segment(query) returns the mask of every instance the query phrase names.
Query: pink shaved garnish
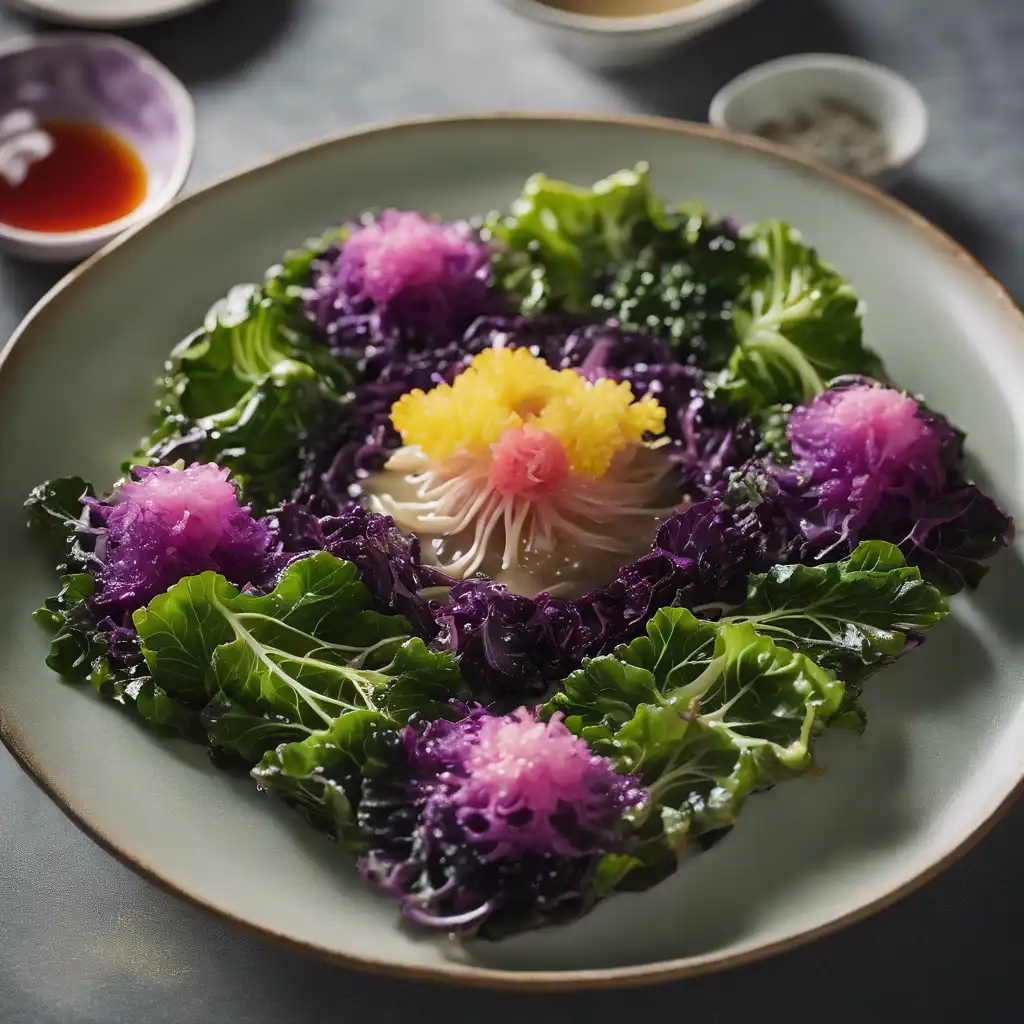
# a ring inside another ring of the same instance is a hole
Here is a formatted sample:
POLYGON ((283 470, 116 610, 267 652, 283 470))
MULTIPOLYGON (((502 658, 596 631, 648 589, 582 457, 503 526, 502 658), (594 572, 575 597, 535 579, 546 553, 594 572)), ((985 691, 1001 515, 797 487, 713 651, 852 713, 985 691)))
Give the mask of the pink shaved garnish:
POLYGON ((220 540, 226 525, 240 510, 235 486, 229 479, 229 470, 213 464, 196 464, 179 471, 170 469, 159 472, 148 472, 141 480, 124 482, 112 499, 116 504, 131 507, 131 514, 146 516, 171 528, 177 533, 188 535, 191 541, 204 549, 212 549, 220 540))
POLYGON ((862 462, 865 471, 902 471, 907 461, 930 463, 938 458, 938 438, 919 414, 919 407, 913 399, 893 389, 868 386, 855 386, 825 394, 809 406, 794 412, 788 434, 798 455, 814 452, 815 461, 821 462, 823 454, 830 452, 833 458, 862 462))
POLYGON ((388 302, 406 288, 443 283, 449 275, 472 270, 487 251, 473 239, 469 226, 460 222, 440 222, 427 219, 417 212, 386 210, 379 219, 354 232, 344 245, 341 263, 346 268, 358 268, 363 295, 379 306, 388 302))
POLYGON ((527 426, 505 430, 498 442, 492 446, 492 462, 489 473, 489 484, 501 494, 533 500, 549 495, 569 473, 569 462, 561 441, 553 433, 527 426))
POLYGON ((169 467, 134 467, 133 478, 122 483, 106 502, 88 501, 94 515, 106 526, 105 563, 101 571, 100 604, 112 613, 139 608, 183 577, 214 569, 238 586, 249 582, 262 566, 271 537, 267 525, 253 517, 249 508, 239 506, 238 493, 227 469, 213 464, 195 464, 184 469, 169 467))
POLYGON ((471 749, 465 765, 473 782, 489 785, 499 791, 502 802, 520 799, 536 813, 554 812, 560 799, 585 798, 593 754, 585 742, 572 734, 562 722, 563 715, 557 711, 548 723, 537 721, 529 709, 523 708, 511 716, 486 719, 481 723, 477 742, 471 749))
POLYGON ((473 745, 467 749, 464 765, 465 777, 449 797, 460 810, 460 818, 475 822, 475 839, 499 843, 499 848, 538 849, 573 855, 581 836, 571 838, 562 832, 559 819, 569 813, 584 832, 599 833, 608 829, 621 814, 616 805, 638 803, 645 795, 632 780, 615 774, 607 760, 594 754, 584 740, 578 738, 564 725, 562 712, 555 712, 547 722, 539 721, 534 711, 524 707, 507 716, 480 719, 473 745))

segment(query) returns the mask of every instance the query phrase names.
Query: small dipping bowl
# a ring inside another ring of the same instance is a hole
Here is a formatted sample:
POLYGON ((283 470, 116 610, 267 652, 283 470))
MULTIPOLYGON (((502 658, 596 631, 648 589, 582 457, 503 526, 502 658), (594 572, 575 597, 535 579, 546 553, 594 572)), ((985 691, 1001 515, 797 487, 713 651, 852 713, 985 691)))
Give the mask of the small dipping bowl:
POLYGON ((907 80, 889 69, 859 58, 832 54, 803 54, 778 59, 756 66, 729 82, 712 99, 708 119, 717 128, 757 135, 762 126, 802 111, 819 100, 835 100, 858 110, 877 125, 885 140, 887 159, 884 167, 871 179, 879 184, 890 184, 923 149, 928 135, 928 112, 920 92, 907 80))
POLYGON ((54 120, 90 125, 109 131, 134 152, 146 171, 146 190, 140 203, 125 216, 93 227, 68 231, 36 231, 0 223, 0 248, 19 257, 48 262, 74 262, 89 255, 126 230, 153 217, 172 202, 185 183, 195 150, 195 121, 193 101, 180 80, 141 48, 116 37, 84 33, 23 38, 0 44, 0 160, 21 160, 23 151, 31 152, 31 140, 24 140, 26 123, 54 120))
POLYGON ((677 46, 733 18, 756 4, 760 0, 679 0, 677 5, 660 13, 612 17, 569 12, 538 0, 499 0, 502 4, 539 27, 557 49, 581 65, 600 70, 620 70, 660 59, 677 46))

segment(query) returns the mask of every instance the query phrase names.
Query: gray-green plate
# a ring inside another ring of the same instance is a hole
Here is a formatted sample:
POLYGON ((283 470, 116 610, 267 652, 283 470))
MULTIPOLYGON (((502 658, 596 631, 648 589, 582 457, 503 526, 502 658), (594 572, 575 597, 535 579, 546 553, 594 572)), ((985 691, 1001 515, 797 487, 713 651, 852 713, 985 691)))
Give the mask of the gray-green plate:
POLYGON ((641 159, 651 162, 657 187, 673 200, 693 198, 743 219, 782 217, 798 226, 848 275, 867 304, 867 334, 895 376, 967 429, 979 473, 1014 513, 1024 508, 1024 321, 1002 289, 954 243, 915 215, 872 189, 783 156, 770 147, 667 121, 511 116, 421 122, 365 131, 289 155, 192 196, 72 274, 33 311, 6 352, 0 375, 0 565, 0 725, 5 743, 62 807, 99 842, 152 880, 258 933, 353 966, 481 984, 545 987, 636 983, 723 967, 804 941, 878 908, 930 877, 978 838, 1020 787, 1024 762, 1024 570, 1016 550, 1001 556, 977 596, 954 600, 954 612, 919 651, 870 682, 866 736, 830 735, 819 751, 827 772, 754 797, 728 839, 649 893, 613 897, 582 922, 489 945, 426 939, 400 927, 392 903, 363 889, 347 856, 276 801, 209 766, 202 751, 154 736, 88 690, 63 685, 44 668, 45 640, 29 614, 54 587, 52 568, 22 528, 21 502, 33 483, 73 472, 108 486, 145 426, 154 379, 169 348, 195 326, 211 303, 236 282, 253 280, 289 246, 366 207, 389 205, 459 216, 506 205, 534 170, 585 184, 641 159))

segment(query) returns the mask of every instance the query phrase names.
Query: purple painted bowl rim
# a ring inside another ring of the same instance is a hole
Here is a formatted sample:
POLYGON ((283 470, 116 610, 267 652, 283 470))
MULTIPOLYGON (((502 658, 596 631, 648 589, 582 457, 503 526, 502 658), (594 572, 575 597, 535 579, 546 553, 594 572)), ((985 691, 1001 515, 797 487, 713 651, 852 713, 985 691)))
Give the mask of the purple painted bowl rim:
POLYGON ((37 231, 14 227, 0 221, 0 239, 42 251, 77 248, 93 244, 98 247, 139 222, 150 219, 168 206, 182 189, 191 169, 196 146, 195 108, 193 99, 184 85, 169 69, 141 47, 117 36, 88 32, 48 32, 43 35, 24 35, 0 43, 0 61, 15 54, 48 48, 74 46, 84 49, 102 49, 119 51, 151 74, 168 97, 178 115, 180 130, 177 134, 177 156, 167 182, 159 192, 125 216, 91 228, 67 232, 37 231))

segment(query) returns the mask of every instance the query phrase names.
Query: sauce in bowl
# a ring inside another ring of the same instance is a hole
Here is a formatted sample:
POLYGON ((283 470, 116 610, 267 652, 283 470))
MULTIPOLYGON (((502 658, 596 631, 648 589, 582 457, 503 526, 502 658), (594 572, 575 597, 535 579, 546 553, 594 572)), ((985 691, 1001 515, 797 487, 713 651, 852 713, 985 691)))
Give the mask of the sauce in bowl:
POLYGON ((43 121, 38 128, 49 138, 48 153, 30 162, 22 175, 10 176, 0 175, 0 221, 8 226, 36 232, 67 233, 98 227, 126 217, 141 204, 147 194, 147 171, 136 152, 113 133, 98 125, 57 119, 43 121))

